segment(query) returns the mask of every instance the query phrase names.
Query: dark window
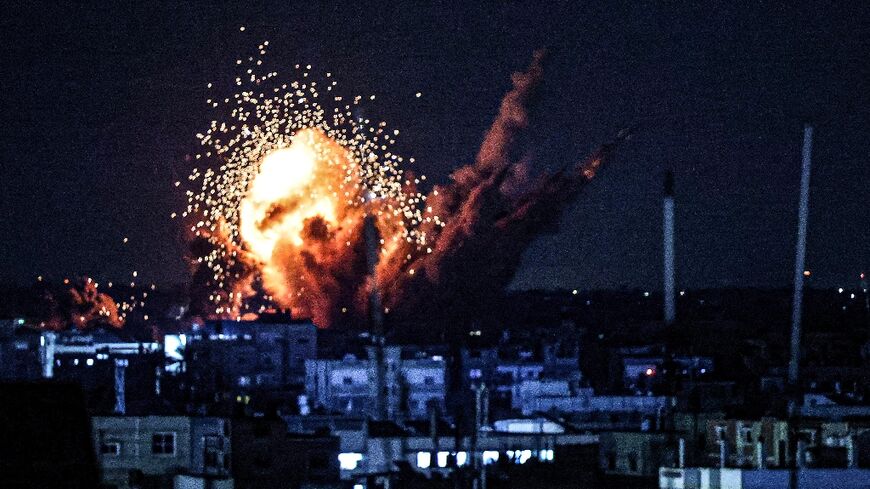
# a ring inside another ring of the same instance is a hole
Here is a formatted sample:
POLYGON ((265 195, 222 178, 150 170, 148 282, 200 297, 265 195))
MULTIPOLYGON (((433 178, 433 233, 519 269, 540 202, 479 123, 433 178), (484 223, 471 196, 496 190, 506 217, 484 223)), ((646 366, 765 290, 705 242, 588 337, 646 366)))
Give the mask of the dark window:
POLYGON ((269 423, 265 422, 255 422, 253 428, 254 436, 259 438, 266 437, 270 435, 271 428, 269 423))
POLYGON ((310 469, 320 470, 325 469, 329 466, 328 458, 321 454, 315 454, 310 457, 309 464, 310 469))
POLYGON ((752 443, 753 439, 752 438, 752 434, 751 430, 746 429, 744 433, 746 443, 752 443))
POLYGON ((263 454, 258 454, 254 460, 254 466, 261 469, 267 469, 271 467, 271 459, 263 454))
POLYGON ((607 456, 607 466, 608 470, 615 470, 616 466, 616 455, 613 453, 608 453, 607 456))
POLYGON ((428 376, 424 378, 424 381, 425 385, 433 385, 435 382, 433 377, 430 377, 428 376))
POLYGON ((307 344, 309 343, 309 339, 304 337, 302 337, 297 339, 297 343, 300 344, 307 344))
POLYGON ((219 452, 212 450, 206 450, 204 458, 204 464, 206 467, 221 468, 221 460, 219 452))
POLYGON ((175 433, 155 433, 152 437, 152 454, 175 455, 175 433))
POLYGON ((112 456, 116 456, 120 454, 120 443, 116 442, 104 442, 100 444, 100 453, 103 455, 112 456))
POLYGON ((346 385, 352 385, 353 383, 353 379, 350 377, 344 377, 343 379, 343 383, 346 385))
POLYGON ((629 465, 629 470, 632 472, 638 472, 638 459, 636 454, 630 454, 628 459, 629 465))

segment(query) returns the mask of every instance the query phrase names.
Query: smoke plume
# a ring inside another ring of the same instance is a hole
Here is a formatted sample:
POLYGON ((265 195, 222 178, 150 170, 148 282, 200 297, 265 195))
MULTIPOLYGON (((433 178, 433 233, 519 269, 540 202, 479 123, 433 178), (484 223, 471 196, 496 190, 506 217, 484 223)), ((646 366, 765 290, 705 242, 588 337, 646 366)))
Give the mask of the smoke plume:
POLYGON ((206 173, 202 192, 193 198, 189 209, 205 208, 194 231, 192 251, 195 264, 192 313, 208 316, 241 317, 273 306, 290 309, 295 315, 310 316, 321 327, 366 327, 370 288, 375 283, 382 298, 386 322, 395 335, 450 334, 444 327, 462 328, 485 316, 513 278, 525 250, 541 234, 555 231, 563 211, 627 134, 623 133, 580 163, 552 174, 533 175, 527 163, 512 157, 518 137, 529 124, 527 107, 543 75, 543 52, 536 52, 526 71, 512 75, 513 89, 507 93, 473 163, 454 170, 449 183, 435 187, 426 196, 418 193, 414 176, 395 167, 399 160, 391 152, 379 153, 398 131, 386 132, 383 125, 353 125, 349 131, 333 129, 318 116, 309 121, 307 114, 324 112, 318 104, 300 111, 283 97, 254 103, 272 108, 256 127, 226 142, 217 138, 217 127, 200 138, 219 154, 228 154, 222 175, 206 173), (373 281, 368 275, 364 226, 366 216, 373 216, 380 238, 378 263, 373 281))

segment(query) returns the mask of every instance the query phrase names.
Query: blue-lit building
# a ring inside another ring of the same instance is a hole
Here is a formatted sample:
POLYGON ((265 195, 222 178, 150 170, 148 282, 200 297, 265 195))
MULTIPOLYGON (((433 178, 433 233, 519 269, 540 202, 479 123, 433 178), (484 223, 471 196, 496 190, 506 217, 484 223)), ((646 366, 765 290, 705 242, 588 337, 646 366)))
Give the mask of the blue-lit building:
POLYGON ((165 354, 168 362, 167 369, 174 373, 184 372, 193 400, 238 399, 248 400, 251 393, 266 393, 271 396, 281 392, 301 391, 305 376, 305 362, 316 357, 317 347, 317 329, 310 320, 297 320, 284 315, 264 315, 256 321, 243 321, 221 320, 208 321, 188 334, 167 336, 164 342, 165 354))
MULTIPOLYGON (((384 347, 385 405, 388 418, 404 417, 411 418, 426 418, 432 410, 444 412, 446 390, 446 363, 440 355, 422 356, 418 352, 404 351, 401 346, 384 347)), ((350 354, 341 359, 325 359, 309 360, 306 364, 306 394, 311 407, 344 414, 377 416, 377 365, 374 359, 374 350, 370 348, 368 358, 360 358, 350 354)))

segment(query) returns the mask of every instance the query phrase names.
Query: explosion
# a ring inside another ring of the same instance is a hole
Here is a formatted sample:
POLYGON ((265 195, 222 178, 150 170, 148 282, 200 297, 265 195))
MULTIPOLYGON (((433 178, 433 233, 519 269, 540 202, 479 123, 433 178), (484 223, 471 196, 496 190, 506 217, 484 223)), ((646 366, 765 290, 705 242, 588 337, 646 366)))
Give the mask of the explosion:
POLYGON ((118 306, 110 296, 98 291, 98 285, 92 278, 84 277, 70 283, 67 279, 62 287, 41 286, 38 291, 38 304, 36 317, 41 328, 52 330, 64 330, 72 326, 80 330, 86 330, 100 327, 121 328, 124 324, 124 317, 120 315, 118 306))
MULTIPOLYGON (((399 131, 389 131, 385 123, 352 116, 362 97, 354 97, 346 104, 342 96, 333 96, 330 104, 320 104, 321 83, 309 76, 310 65, 301 70, 302 81, 279 83, 275 71, 261 76, 252 71, 263 62, 250 57, 247 64, 237 61, 249 76, 236 78, 236 85, 245 87, 223 103, 208 101, 214 108, 221 106, 229 109, 229 122, 212 121, 209 130, 197 136, 206 150, 195 158, 220 158, 219 169, 194 170, 189 179, 201 182, 198 192, 188 191, 189 203, 182 217, 196 216, 198 220, 190 229, 194 238, 193 254, 199 267, 194 278, 194 302, 202 315, 238 318, 273 307, 292 310, 295 315, 309 316, 323 328, 342 318, 351 323, 364 316, 367 282, 362 225, 367 214, 375 217, 381 240, 382 261, 391 261, 401 248, 407 261, 424 250, 427 239, 420 223, 444 224, 437 216, 422 208, 426 197, 413 190, 411 180, 400 167, 404 159, 390 150, 399 131)), ((335 81, 324 84, 326 92, 333 92, 335 81)), ((261 44, 260 55, 265 54, 268 43, 261 44)))
MULTIPOLYGON (((194 170, 189 180, 201 182, 198 192, 188 191, 189 201, 184 216, 200 218, 192 227, 193 252, 198 268, 195 275, 194 312, 205 315, 238 318, 274 307, 290 309, 297 315, 310 316, 319 327, 363 325, 367 316, 367 297, 373 283, 382 294, 387 323, 397 331, 438 332, 447 325, 461 327, 486 314, 510 283, 524 251, 538 235, 554 230, 563 211, 617 145, 608 143, 580 164, 552 174, 532 178, 527 164, 511 159, 517 134, 528 125, 526 105, 542 77, 543 52, 536 53, 527 71, 513 75, 514 89, 504 97, 498 116, 485 137, 475 162, 455 171, 449 184, 436 187, 426 196, 415 189, 426 177, 415 178, 401 168, 405 160, 390 149, 400 131, 389 131, 386 124, 353 116, 361 96, 346 104, 341 96, 333 96, 331 110, 318 102, 320 84, 309 76, 310 65, 301 72, 303 82, 278 83, 276 71, 260 76, 253 72, 262 60, 236 61, 247 73, 235 81, 243 90, 222 102, 229 111, 229 122, 212 121, 209 130, 198 136, 206 151, 195 158, 218 158, 219 169, 194 170), (380 259, 373 278, 368 276, 364 224, 367 215, 373 217, 380 235, 380 259)), ((331 93, 336 82, 324 85, 331 93)), ((209 99, 212 108, 222 105, 209 99)), ((260 46, 261 56, 269 43, 260 46)))

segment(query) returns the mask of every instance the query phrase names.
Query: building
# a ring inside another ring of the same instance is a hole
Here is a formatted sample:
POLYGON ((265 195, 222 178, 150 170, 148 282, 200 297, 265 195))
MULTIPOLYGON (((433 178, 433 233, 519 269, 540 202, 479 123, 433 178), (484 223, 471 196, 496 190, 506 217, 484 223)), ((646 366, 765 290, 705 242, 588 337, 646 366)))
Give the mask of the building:
POLYGON ((158 342, 142 342, 124 338, 120 332, 98 329, 89 332, 71 331, 41 331, 39 353, 43 377, 78 383, 84 390, 90 412, 98 414, 145 414, 151 411, 160 392, 160 378, 163 360, 158 342))
POLYGON ((803 417, 818 418, 829 420, 839 420, 861 418, 870 418, 870 404, 842 396, 815 394, 805 394, 801 409, 801 414, 803 417))
POLYGON ((395 473, 402 467, 408 467, 428 477, 434 475, 444 476, 460 467, 471 466, 476 458, 480 465, 504 464, 509 465, 520 465, 533 461, 549 464, 558 458, 561 450, 571 451, 576 447, 591 447, 599 441, 597 435, 568 432, 559 424, 543 419, 520 419, 499 421, 478 431, 477 436, 459 436, 454 426, 436 420, 403 422, 380 421, 342 416, 312 415, 284 417, 289 431, 302 435, 314 436, 328 433, 338 438, 337 456, 342 480, 363 482, 374 476, 382 476, 395 473))
MULTIPOLYGON (((790 487, 791 471, 785 470, 725 468, 676 468, 662 467, 659 471, 659 489, 778 489, 790 487)), ((796 473, 797 483, 795 489, 865 489, 870 478, 870 470, 864 469, 802 469, 796 473)))
POLYGON ((177 416, 97 416, 92 419, 93 439, 104 482, 120 489, 135 486, 147 480, 157 484, 169 485, 176 475, 182 474, 221 479, 230 479, 229 467, 231 462, 230 421, 220 418, 177 416))
POLYGON ((678 437, 675 433, 646 431, 612 431, 599 434, 599 466, 603 473, 610 476, 651 477, 656 477, 661 466, 674 466, 678 456, 678 437))
POLYGON ((209 321, 189 334, 167 336, 164 343, 168 373, 181 374, 186 381, 189 399, 197 405, 219 405, 221 401, 231 404, 238 400, 248 401, 252 398, 263 403, 296 404, 296 396, 301 392, 305 377, 305 362, 316 357, 317 345, 317 329, 311 321, 291 319, 285 315, 263 315, 258 321, 237 321, 221 320, 209 321))
MULTIPOLYGON (((524 380, 514 389, 513 408, 526 416, 538 412, 571 413, 587 414, 602 413, 609 415, 636 414, 649 426, 660 424, 663 417, 674 405, 674 398, 663 396, 627 396, 595 395, 592 388, 579 388, 565 380, 524 380)), ((642 423, 635 427, 640 430, 642 423)))
POLYGON ((42 372, 40 362, 40 332, 36 330, 26 327, 24 319, 17 318, 0 320, 0 381, 21 380, 32 380, 40 378, 42 372))
MULTIPOLYGON (((369 348, 367 359, 361 359, 349 354, 340 360, 324 359, 306 361, 306 376, 305 389, 309 405, 314 408, 350 415, 361 415, 378 416, 376 398, 379 394, 376 390, 377 369, 374 348, 369 348)), ((384 396, 388 418, 427 418, 432 410, 443 412, 446 394, 445 371, 445 360, 440 356, 407 355, 399 346, 384 347, 385 389, 384 396)))
POLYGON ((340 487, 340 463, 345 466, 352 461, 346 457, 340 456, 339 438, 330 434, 328 430, 317 430, 311 433, 289 433, 285 422, 280 419, 254 418, 239 419, 233 423, 232 435, 233 459, 232 470, 237 489, 258 489, 262 488, 295 489, 305 484, 318 487, 340 487))
POLYGON ((708 378, 714 370, 713 359, 709 357, 682 355, 678 355, 670 357, 662 356, 634 355, 626 355, 621 358, 622 384, 625 389, 638 394, 652 392, 656 386, 677 379, 692 380, 708 378))
POLYGON ((724 467, 786 467, 791 459, 788 450, 789 431, 787 422, 773 418, 762 418, 758 420, 714 419, 707 420, 706 437, 706 456, 705 465, 724 467))

